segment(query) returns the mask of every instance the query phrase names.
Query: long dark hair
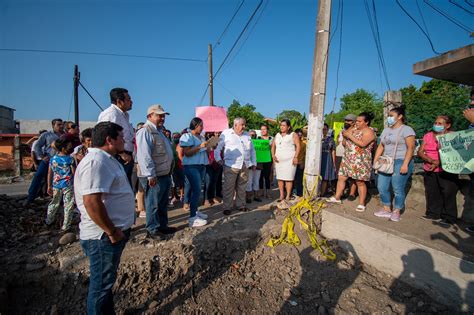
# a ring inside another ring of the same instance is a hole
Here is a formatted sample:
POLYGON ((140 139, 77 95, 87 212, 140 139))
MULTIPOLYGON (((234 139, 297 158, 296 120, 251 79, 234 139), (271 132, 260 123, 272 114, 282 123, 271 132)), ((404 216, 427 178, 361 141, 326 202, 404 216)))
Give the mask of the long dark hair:
POLYGON ((363 117, 365 122, 366 122, 369 127, 371 123, 375 116, 373 113, 369 112, 363 112, 358 115, 359 117, 363 117))
POLYGON ((202 119, 198 117, 194 117, 191 121, 189 127, 190 130, 195 130, 198 126, 203 124, 203 120, 202 119))
POLYGON ((406 112, 405 107, 404 105, 400 105, 402 106, 395 107, 390 110, 390 112, 394 112, 398 114, 396 115, 402 115, 402 123, 406 123, 406 112))

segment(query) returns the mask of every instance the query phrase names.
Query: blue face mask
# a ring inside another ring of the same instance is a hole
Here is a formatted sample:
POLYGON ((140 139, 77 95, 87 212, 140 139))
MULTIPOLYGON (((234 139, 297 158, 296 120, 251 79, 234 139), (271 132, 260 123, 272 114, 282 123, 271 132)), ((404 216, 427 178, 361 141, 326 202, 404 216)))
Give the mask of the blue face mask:
POLYGON ((432 129, 434 130, 432 131, 438 132, 436 133, 443 132, 445 129, 445 127, 441 125, 442 126, 438 125, 433 125, 432 129))
POLYGON ((388 126, 392 126, 394 125, 396 121, 394 117, 390 116, 387 118, 387 122, 388 126))

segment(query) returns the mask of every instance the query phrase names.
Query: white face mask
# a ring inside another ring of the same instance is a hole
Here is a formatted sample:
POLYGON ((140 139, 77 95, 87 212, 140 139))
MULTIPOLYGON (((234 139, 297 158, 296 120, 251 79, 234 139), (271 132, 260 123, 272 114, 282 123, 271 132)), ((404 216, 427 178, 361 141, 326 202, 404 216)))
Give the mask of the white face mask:
POLYGON ((394 117, 390 116, 387 118, 387 122, 388 126, 392 126, 396 123, 396 119, 394 117))

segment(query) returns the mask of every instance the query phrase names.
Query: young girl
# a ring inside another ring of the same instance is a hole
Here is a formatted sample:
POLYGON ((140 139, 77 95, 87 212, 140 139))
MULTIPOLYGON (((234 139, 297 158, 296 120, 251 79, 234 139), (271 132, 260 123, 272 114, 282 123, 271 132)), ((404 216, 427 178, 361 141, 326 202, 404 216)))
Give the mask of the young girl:
POLYGON ((49 163, 48 178, 48 194, 54 197, 52 199, 48 207, 45 223, 50 226, 54 221, 62 199, 64 204, 64 219, 62 227, 62 232, 70 229, 75 206, 74 201, 73 179, 75 166, 74 158, 69 155, 73 152, 73 145, 70 139, 61 138, 55 141, 55 147, 58 153, 51 158, 49 163))

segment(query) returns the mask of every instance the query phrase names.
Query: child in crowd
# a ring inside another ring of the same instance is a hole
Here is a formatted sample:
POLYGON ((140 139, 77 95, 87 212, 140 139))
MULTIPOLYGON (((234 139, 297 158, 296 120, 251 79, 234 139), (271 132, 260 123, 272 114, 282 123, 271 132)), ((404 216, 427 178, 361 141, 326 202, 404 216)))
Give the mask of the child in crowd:
POLYGON ((78 165, 80 161, 84 158, 88 151, 88 149, 91 145, 92 141, 92 128, 86 128, 88 129, 84 129, 81 133, 81 142, 82 144, 74 148, 74 150, 72 154, 71 154, 75 160, 76 166, 78 165))
POLYGON ((66 231, 70 229, 73 216, 73 212, 75 207, 74 202, 74 196, 73 181, 75 165, 74 158, 70 155, 73 151, 73 145, 70 139, 61 138, 55 141, 55 147, 58 153, 55 154, 50 160, 48 174, 48 194, 53 197, 48 207, 46 220, 45 221, 46 225, 51 225, 54 221, 62 199, 64 204, 64 219, 62 227, 62 231, 66 231))

